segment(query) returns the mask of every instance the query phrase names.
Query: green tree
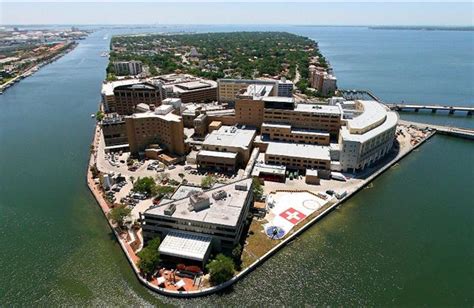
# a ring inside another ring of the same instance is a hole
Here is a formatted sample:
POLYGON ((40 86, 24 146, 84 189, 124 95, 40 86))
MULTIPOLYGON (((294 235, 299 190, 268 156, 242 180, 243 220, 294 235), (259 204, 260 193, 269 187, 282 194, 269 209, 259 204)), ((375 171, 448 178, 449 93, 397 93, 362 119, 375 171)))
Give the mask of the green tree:
POLYGON ((148 277, 156 268, 160 262, 160 258, 158 250, 160 243, 160 239, 158 236, 156 239, 150 240, 144 248, 139 252, 137 254, 140 259, 137 264, 142 273, 148 277))
POLYGON ((218 254, 215 259, 209 262, 206 266, 209 272, 210 276, 210 281, 213 285, 217 285, 229 280, 233 277, 235 269, 234 263, 232 259, 222 254, 218 254))
POLYGON ((108 218, 112 220, 112 222, 117 223, 122 228, 125 218, 129 217, 131 213, 131 209, 129 208, 125 205, 121 204, 113 208, 108 214, 108 218))
POLYGON ((151 177, 144 177, 142 178, 138 178, 133 185, 133 189, 131 189, 135 192, 144 193, 151 195, 156 191, 156 185, 155 180, 151 177))
POLYGON ((204 177, 201 181, 201 187, 204 188, 210 188, 215 184, 216 180, 214 177, 207 175, 209 176, 204 177))
POLYGON ((160 199, 169 194, 173 193, 175 189, 174 187, 168 186, 157 185, 155 188, 153 196, 154 195, 160 199))
POLYGON ((98 169, 96 164, 90 166, 90 170, 92 174, 93 179, 94 178, 96 178, 100 175, 100 171, 98 169))
POLYGON ((252 187, 254 198, 255 200, 259 200, 262 198, 263 194, 263 188, 259 180, 260 179, 254 178, 252 182, 252 187))
POLYGON ((96 114, 96 119, 98 122, 102 121, 105 116, 105 114, 101 111, 97 111, 96 114))

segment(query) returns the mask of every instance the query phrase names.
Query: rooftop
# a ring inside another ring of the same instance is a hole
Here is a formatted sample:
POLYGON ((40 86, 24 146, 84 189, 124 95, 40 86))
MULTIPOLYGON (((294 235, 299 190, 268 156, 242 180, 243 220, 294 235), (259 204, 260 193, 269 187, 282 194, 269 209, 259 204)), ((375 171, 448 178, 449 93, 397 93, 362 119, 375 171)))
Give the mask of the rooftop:
POLYGON ((268 147, 266 153, 268 155, 274 155, 307 159, 330 160, 330 147, 310 144, 304 144, 281 142, 268 142, 268 147))
POLYGON ((249 147, 253 140, 256 133, 256 129, 244 128, 239 128, 235 126, 223 126, 216 130, 212 131, 204 140, 203 145, 224 146, 229 146, 236 147, 245 148, 249 147))
POLYGON ((363 111, 361 114, 348 121, 348 127, 351 132, 356 132, 363 133, 369 130, 375 126, 380 124, 384 121, 389 110, 383 105, 375 101, 357 100, 359 101, 355 101, 357 109, 363 111))
POLYGON ((252 179, 245 179, 239 181, 208 190, 205 195, 209 196, 210 206, 198 211, 190 210, 191 201, 189 197, 167 203, 162 205, 151 207, 143 214, 157 216, 168 217, 200 223, 207 223, 235 227, 244 208, 252 183, 252 179), (213 193, 222 190, 227 194, 224 198, 215 199, 213 193), (177 209, 170 215, 166 215, 165 210, 171 205, 175 205, 177 209), (241 189, 245 186, 246 190, 241 189))
POLYGON ((223 158, 234 159, 237 157, 237 153, 229 152, 210 151, 208 150, 200 150, 197 155, 200 156, 206 156, 210 157, 223 158))
POLYGON ((245 96, 255 97, 253 98, 255 99, 259 97, 264 97, 269 96, 273 89, 273 85, 259 84, 255 83, 250 85, 249 85, 246 90, 242 95, 245 96))
POLYGON ((355 141, 360 142, 364 142, 371 139, 376 136, 387 131, 388 130, 396 126, 398 122, 398 114, 392 111, 388 111, 386 116, 385 121, 381 124, 367 131, 362 134, 355 134, 350 132, 346 126, 342 126, 340 132, 341 137, 345 140, 355 141))
POLYGON ((286 167, 284 166, 271 165, 262 163, 256 163, 254 167, 252 172, 252 176, 259 176, 261 172, 262 173, 280 175, 284 176, 286 171, 286 167))
POLYGON ((309 104, 301 103, 296 105, 295 111, 308 112, 324 114, 339 115, 341 114, 341 109, 337 106, 329 105, 309 104))
POLYGON ((194 186, 188 185, 180 185, 178 188, 171 197, 171 199, 176 200, 182 199, 187 197, 192 193, 198 192, 202 192, 202 188, 194 186))
POLYGON ((106 96, 113 95, 115 94, 113 92, 116 87, 121 86, 127 85, 131 85, 139 83, 141 81, 138 79, 122 79, 124 80, 120 80, 109 82, 103 83, 101 93, 106 96))
POLYGON ((212 238, 208 236, 199 235, 195 234, 191 234, 174 231, 167 234, 158 249, 160 253, 165 255, 182 258, 200 261, 204 260, 209 251, 212 238))
POLYGON ((294 98, 290 97, 274 96, 271 96, 267 97, 260 98, 265 102, 277 102, 292 103, 294 102, 294 98))
MULTIPOLYGON (((181 122, 181 117, 177 115, 170 112, 166 114, 158 114, 157 112, 151 111, 147 111, 149 112, 135 113, 132 115, 126 117, 132 117, 136 119, 145 118, 159 118, 166 121, 173 122, 181 122)), ((157 111, 159 112, 162 110, 160 109, 157 111)))

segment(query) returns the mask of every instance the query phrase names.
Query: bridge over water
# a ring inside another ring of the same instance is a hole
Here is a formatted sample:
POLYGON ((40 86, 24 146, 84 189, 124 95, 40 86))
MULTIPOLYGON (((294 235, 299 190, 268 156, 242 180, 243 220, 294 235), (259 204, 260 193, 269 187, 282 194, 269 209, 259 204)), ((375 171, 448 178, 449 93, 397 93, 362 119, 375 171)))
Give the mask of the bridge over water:
POLYGON ((382 101, 382 100, 369 90, 339 90, 345 99, 372 99, 384 104, 392 110, 399 111, 411 111, 418 112, 421 110, 431 110, 432 113, 436 113, 438 111, 446 111, 450 114, 454 114, 456 112, 465 112, 468 116, 472 116, 474 112, 474 106, 452 106, 433 104, 416 104, 394 103, 390 103, 382 101))

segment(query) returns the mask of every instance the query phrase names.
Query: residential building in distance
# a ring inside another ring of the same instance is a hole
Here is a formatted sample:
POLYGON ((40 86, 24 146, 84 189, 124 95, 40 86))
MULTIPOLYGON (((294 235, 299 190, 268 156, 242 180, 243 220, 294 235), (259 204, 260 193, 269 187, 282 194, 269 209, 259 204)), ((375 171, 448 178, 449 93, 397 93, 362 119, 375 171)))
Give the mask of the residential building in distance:
POLYGON ((220 128, 211 132, 205 139, 202 145, 202 149, 197 153, 197 166, 203 168, 210 168, 228 172, 233 172, 239 167, 243 166, 248 162, 252 150, 252 146, 256 133, 255 129, 233 126, 221 126, 220 128))
POLYGON ((184 198, 155 206, 151 207, 141 214, 141 220, 144 242, 159 236, 162 240, 163 249, 160 245, 160 251, 177 258, 178 263, 181 259, 192 260, 205 264, 207 260, 208 250, 219 252, 223 249, 231 249, 240 241, 248 212, 253 201, 252 186, 252 179, 249 178, 228 184, 203 192, 195 192, 184 198), (188 247, 185 242, 191 236, 198 236, 199 244, 196 251, 177 248, 171 251, 166 238, 171 234, 174 240, 182 243, 181 247, 188 247))
POLYGON ((119 61, 113 63, 114 68, 116 76, 133 75, 138 75, 143 72, 142 62, 140 61, 119 61))
POLYGON ((183 122, 181 117, 173 113, 174 109, 173 105, 163 105, 152 111, 141 113, 136 113, 125 117, 126 130, 131 154, 137 154, 145 150, 150 144, 159 144, 162 149, 172 154, 181 156, 186 154, 186 149, 184 141, 184 129, 183 122))
POLYGON ((337 90, 337 78, 333 75, 327 72, 327 69, 311 65, 309 67, 309 80, 311 87, 315 89, 320 92, 323 96, 327 96, 333 93, 337 90))

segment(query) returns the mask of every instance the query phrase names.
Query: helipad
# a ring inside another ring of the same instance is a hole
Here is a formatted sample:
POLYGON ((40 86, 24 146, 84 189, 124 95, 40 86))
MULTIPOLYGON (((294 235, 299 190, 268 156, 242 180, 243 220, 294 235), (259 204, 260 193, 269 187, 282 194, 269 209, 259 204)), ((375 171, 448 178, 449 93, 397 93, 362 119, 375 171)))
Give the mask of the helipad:
POLYGON ((278 239, 283 237, 285 235, 297 224, 329 202, 332 197, 324 193, 320 192, 311 193, 306 191, 299 192, 276 192, 269 195, 266 204, 269 211, 268 217, 269 223, 264 226, 266 234, 270 237, 278 239), (270 231, 269 229, 276 227, 283 230, 279 231, 279 236, 275 237, 270 231), (282 235, 282 231, 285 233, 282 235))

